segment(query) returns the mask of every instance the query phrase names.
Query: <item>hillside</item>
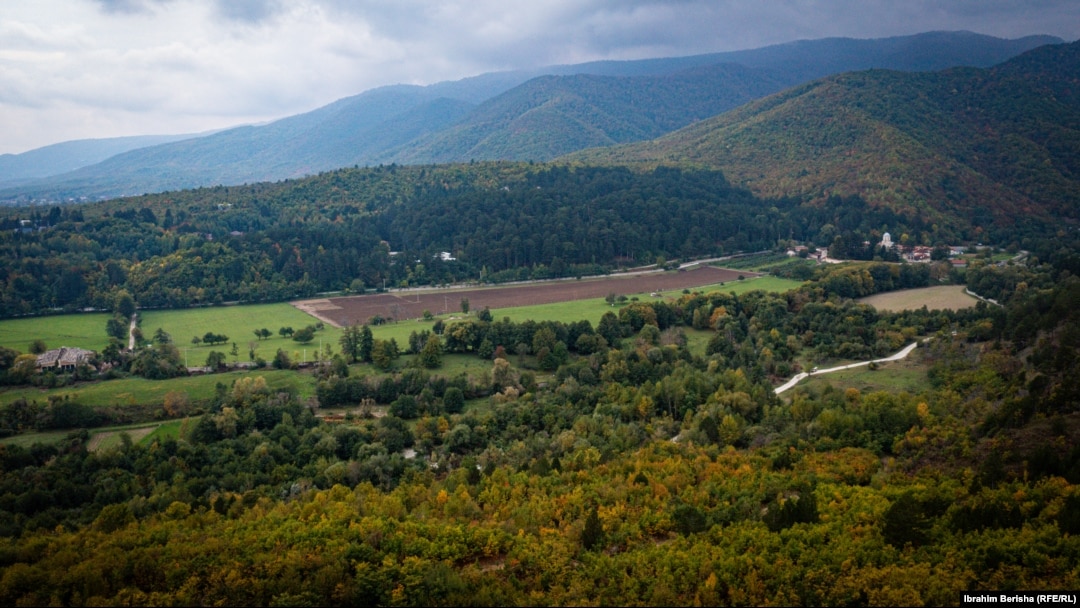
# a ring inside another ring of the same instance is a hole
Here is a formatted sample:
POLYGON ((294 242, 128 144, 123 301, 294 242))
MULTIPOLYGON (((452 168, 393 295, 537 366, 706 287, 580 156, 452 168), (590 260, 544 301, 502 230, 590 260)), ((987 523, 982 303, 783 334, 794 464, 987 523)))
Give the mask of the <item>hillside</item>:
MULTIPOLYGON (((454 120, 461 112, 447 112, 432 101, 431 92, 421 86, 399 86, 382 88, 344 99, 314 111, 280 120, 264 126, 245 126, 227 130, 210 136, 134 150, 114 156, 100 163, 38 182, 25 188, 7 190, 0 198, 20 199, 32 192, 35 197, 61 199, 73 196, 112 197, 197 187, 203 185, 249 183, 298 177, 337 167, 356 164, 355 152, 371 131, 376 134, 396 117, 412 116, 409 126, 415 134, 439 126, 439 121, 454 120), (432 108, 430 115, 418 114, 418 108, 432 108)), ((373 136, 375 144, 386 139, 373 136)), ((401 143, 390 137, 390 145, 401 143)))
POLYGON ((650 139, 783 88, 785 82, 765 70, 747 68, 734 64, 720 64, 688 69, 671 75, 620 77, 585 75, 539 77, 480 105, 460 122, 411 144, 391 157, 394 161, 406 163, 452 162, 471 159, 546 160, 580 149, 650 139))
POLYGON ((374 89, 315 110, 258 127, 242 127, 191 140, 133 150, 76 170, 0 190, 0 202, 17 203, 38 199, 99 198, 221 184, 235 184, 291 178, 352 165, 465 161, 475 159, 545 159, 584 148, 652 138, 748 101, 824 75, 870 67, 923 70, 962 65, 988 66, 1055 39, 1043 36, 1006 40, 964 32, 938 32, 876 40, 831 39, 799 42, 740 52, 622 62, 603 62, 489 74, 427 86, 399 85, 374 89))
POLYGON ((132 150, 202 136, 199 134, 186 134, 182 135, 155 135, 77 140, 58 143, 18 154, 0 154, 0 185, 13 185, 19 182, 69 172, 84 166, 95 164, 113 156, 132 150))
POLYGON ((907 73, 873 70, 825 78, 761 100, 653 141, 579 153, 568 158, 582 163, 692 164, 721 170, 735 183, 765 197, 796 197, 820 202, 831 196, 859 195, 872 204, 935 220, 947 215, 961 216, 982 229, 1005 228, 1024 216, 1077 218, 1080 201, 1080 98, 1076 74, 1080 73, 1080 43, 1042 47, 990 69, 954 69, 933 73, 907 73))

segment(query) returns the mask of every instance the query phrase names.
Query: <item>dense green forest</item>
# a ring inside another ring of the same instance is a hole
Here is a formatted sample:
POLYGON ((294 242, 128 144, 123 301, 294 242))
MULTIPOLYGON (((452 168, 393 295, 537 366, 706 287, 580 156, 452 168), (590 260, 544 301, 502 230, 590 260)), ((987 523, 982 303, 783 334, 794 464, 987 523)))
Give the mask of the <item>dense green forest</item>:
POLYGON ((859 195, 874 207, 887 207, 924 217, 931 225, 945 218, 962 218, 980 233, 979 239, 1004 240, 1010 231, 1031 232, 1024 217, 1068 219, 1074 227, 1080 207, 1080 101, 1074 76, 1080 68, 1080 42, 1038 48, 988 69, 959 68, 930 73, 908 73, 877 69, 829 77, 773 95, 652 141, 578 153, 568 158, 595 164, 694 164, 723 170, 731 182, 764 197, 794 196, 824 204, 829 197, 859 195))
MULTIPOLYGON (((919 213, 869 205, 858 197, 832 198, 824 205, 805 205, 794 199, 762 200, 731 186, 720 172, 660 167, 643 173, 624 169, 500 163, 345 170, 296 181, 185 191, 82 205, 0 209, 0 310, 5 317, 92 308, 110 309, 121 290, 133 295, 139 307, 182 307, 230 302, 278 301, 332 291, 443 284, 467 280, 500 281, 588 275, 665 260, 774 248, 792 240, 836 247, 836 255, 868 260, 876 253, 862 242, 877 243, 885 231, 910 244, 940 245, 978 237, 980 228, 960 217, 940 218, 934 223, 919 213), (444 250, 457 259, 443 260, 444 250)), ((1030 248, 1047 224, 1030 218, 1021 226, 999 235, 999 243, 1030 248)))
MULTIPOLYGON (((468 353, 492 361, 490 374, 443 377, 436 359, 375 376, 352 372, 376 356, 361 327, 343 337, 335 362, 319 371, 318 403, 366 408, 388 403, 386 416, 351 415, 336 423, 320 422, 309 403, 252 378, 224 387, 179 437, 89 452, 86 431, 75 431, 57 445, 0 446, 0 601, 14 603, 445 604, 580 603, 657 604, 952 604, 963 590, 1072 589, 1080 582, 1080 473, 1078 369, 1080 280, 1071 272, 1078 244, 1056 239, 1023 265, 972 264, 967 278, 1006 304, 958 311, 880 312, 849 297, 927 283, 930 275, 880 263, 821 267, 802 288, 782 294, 688 293, 673 302, 631 302, 598 323, 510 322, 485 313, 425 330, 408 348, 468 353), (779 398, 771 387, 813 352, 854 359, 886 354, 913 340, 926 338, 918 353, 928 370, 924 388, 914 393, 809 387, 779 398), (691 328, 710 333, 705 354, 691 353, 683 333, 691 328)), ((7 408, 5 426, 33 423, 7 408)))

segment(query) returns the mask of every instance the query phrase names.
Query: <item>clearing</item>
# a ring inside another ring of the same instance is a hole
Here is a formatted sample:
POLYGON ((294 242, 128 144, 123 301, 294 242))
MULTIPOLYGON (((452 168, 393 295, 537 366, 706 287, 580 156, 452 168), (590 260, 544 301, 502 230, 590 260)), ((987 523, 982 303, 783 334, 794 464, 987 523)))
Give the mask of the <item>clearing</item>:
POLYGON ((128 434, 132 442, 136 444, 156 430, 157 425, 134 428, 124 430, 108 431, 98 432, 92 435, 86 446, 88 451, 95 452, 110 448, 121 444, 120 436, 124 433, 128 434))
POLYGON ((929 310, 958 310, 975 306, 978 300, 966 294, 964 285, 947 285, 896 291, 876 294, 868 297, 859 299, 858 301, 873 306, 878 310, 894 312, 919 309, 925 306, 929 310))

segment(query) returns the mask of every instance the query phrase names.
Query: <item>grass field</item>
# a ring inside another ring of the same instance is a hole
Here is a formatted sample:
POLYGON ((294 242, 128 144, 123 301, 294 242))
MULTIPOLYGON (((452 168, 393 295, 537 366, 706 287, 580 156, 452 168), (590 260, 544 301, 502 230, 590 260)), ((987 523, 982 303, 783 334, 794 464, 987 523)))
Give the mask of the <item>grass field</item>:
POLYGON ((163 403, 166 394, 175 391, 186 393, 193 402, 212 398, 218 382, 230 387, 237 378, 263 376, 271 388, 280 389, 293 388, 303 397, 313 396, 315 392, 315 379, 311 374, 269 369, 247 371, 184 377, 167 380, 149 380, 135 377, 84 384, 54 389, 41 389, 33 387, 22 387, 0 391, 0 406, 6 405, 20 398, 25 398, 30 401, 46 402, 49 396, 68 396, 84 405, 100 407, 163 403))
POLYGON ((53 316, 13 319, 0 321, 0 346, 10 348, 24 353, 28 352, 31 342, 37 339, 43 339, 49 349, 65 346, 101 351, 109 341, 105 332, 106 322, 111 316, 105 313, 85 313, 53 316))
POLYGON ((32 432, 23 433, 0 439, 0 445, 16 445, 24 448, 28 448, 37 443, 49 445, 60 442, 73 431, 67 430, 62 431, 32 432))
MULTIPOLYGON (((567 322, 574 322, 586 319, 596 326, 604 314, 609 311, 618 312, 618 306, 612 307, 602 297, 566 302, 518 307, 491 311, 495 319, 510 318, 513 322, 552 320, 567 322)), ((754 290, 781 292, 800 286, 802 282, 774 277, 760 277, 751 279, 689 289, 691 293, 710 293, 716 291, 739 294, 754 290)), ((681 290, 673 290, 659 293, 662 298, 678 298, 684 295, 681 290)), ((658 299, 650 296, 637 296, 640 301, 646 302, 658 299)), ((455 315, 448 315, 443 318, 449 318, 455 315)))
MULTIPOLYGON (((785 252, 771 251, 760 253, 723 261, 717 264, 726 268, 767 272, 773 267, 786 265, 800 259, 789 257, 785 252)), ((803 259, 802 261, 809 265, 813 265, 817 262, 803 259)))
MULTIPOLYGON (((314 350, 319 348, 320 342, 337 346, 341 330, 328 326, 317 333, 314 342, 304 345, 289 338, 282 338, 277 331, 282 327, 292 327, 295 331, 319 321, 287 303, 270 304, 216 307, 174 310, 153 310, 142 312, 141 330, 148 339, 160 327, 172 336, 174 342, 184 355, 189 366, 202 366, 211 351, 230 353, 232 343, 237 343, 240 361, 248 361, 249 346, 254 346, 257 355, 269 361, 280 347, 292 356, 295 352, 303 361, 306 353, 307 360, 314 360, 314 350), (201 337, 208 332, 229 336, 228 343, 211 346, 191 343, 194 336, 201 337), (257 339, 254 330, 265 328, 272 332, 272 337, 264 340, 257 339)), ((233 361, 231 354, 227 360, 233 361)))
MULTIPOLYGON (((171 335, 190 366, 202 365, 211 349, 229 353, 232 341, 238 344, 241 361, 247 360, 249 344, 254 343, 259 356, 269 360, 282 347, 294 358, 312 360, 321 340, 339 352, 340 330, 328 326, 318 334, 314 342, 305 346, 277 335, 277 328, 287 325, 297 329, 316 322, 314 318, 288 304, 274 304, 143 312, 142 330, 149 337, 160 327, 171 335), (215 346, 193 346, 190 340, 207 332, 229 335, 231 343, 215 346), (253 330, 263 327, 274 331, 273 338, 257 341, 253 330)), ((85 405, 101 407, 164 403, 165 395, 172 391, 184 392, 194 402, 211 399, 218 383, 230 386, 237 378, 263 376, 272 388, 290 388, 303 397, 315 396, 315 377, 309 373, 264 369, 159 380, 129 378, 50 389, 24 387, 0 390, 0 407, 21 398, 44 403, 50 396, 68 396, 85 405)), ((50 347, 62 345, 101 348, 104 344, 106 314, 87 314, 0 321, 0 343, 24 352, 32 339, 42 338, 50 347)), ((492 311, 496 319, 508 317, 517 322, 528 320, 591 321, 595 326, 606 311, 618 311, 600 298, 586 300, 512 308, 492 311)), ((705 293, 716 291, 742 293, 753 290, 784 291, 799 286, 799 282, 770 276, 696 288, 691 291, 705 293)), ((446 355, 437 373, 448 376, 484 374, 490 370, 490 363, 468 355, 446 355)), ((404 321, 372 328, 375 338, 396 339, 400 347, 407 348, 409 333, 431 328, 433 321, 404 321)), ((686 329, 692 352, 703 354, 710 333, 686 329)), ((19 435, 12 441, 60 440, 67 432, 19 435)), ((164 432, 179 433, 179 422, 160 426, 150 436, 164 432)), ((366 375, 378 373, 369 365, 355 365, 352 374, 366 375)), ((677 298, 684 294, 681 290, 661 293, 662 297, 677 298)), ((436 317, 447 321, 463 317, 458 313, 436 317)), ((399 368, 407 364, 411 357, 405 355, 398 363, 399 368)))
MULTIPOLYGON (((298 329, 319 322, 315 318, 285 303, 171 310, 149 310, 140 312, 142 333, 149 339, 159 327, 169 333, 184 356, 187 366, 202 366, 211 351, 230 353, 232 343, 237 343, 240 361, 248 360, 249 347, 254 345, 257 355, 269 361, 280 347, 301 360, 313 360, 320 344, 330 344, 336 352, 341 331, 328 325, 307 346, 278 335, 278 328, 289 326, 298 329), (230 336, 227 343, 213 346, 192 344, 192 337, 201 337, 208 332, 230 336), (254 330, 268 328, 273 336, 265 340, 257 340, 254 330)), ((43 339, 49 348, 71 346, 100 351, 108 343, 104 328, 110 315, 103 313, 90 313, 6 320, 0 321, 0 345, 26 353, 32 340, 43 339)), ((495 318, 509 317, 516 322, 527 320, 557 320, 565 322, 584 320, 597 324, 604 313, 613 309, 601 298, 494 310, 495 318)), ((714 291, 741 293, 752 290, 783 291, 799 286, 800 282, 774 277, 762 277, 696 288, 691 291, 703 293, 714 291)), ((433 321, 403 321, 373 328, 374 336, 381 339, 394 338, 404 347, 411 332, 430 328, 433 321)), ((676 298, 682 295, 681 291, 662 292, 664 297, 676 298)), ((462 315, 452 313, 435 317, 449 321, 462 315)), ((644 302, 652 298, 639 296, 644 302)))
POLYGON ((87 449, 94 452, 107 450, 111 448, 118 447, 122 444, 122 435, 127 434, 132 443, 139 444, 146 438, 156 430, 157 425, 142 425, 140 426, 135 426, 121 430, 103 430, 94 433, 87 445, 87 449))
MULTIPOLYGON (((168 437, 177 438, 185 427, 198 418, 186 418, 184 419, 151 423, 141 423, 119 426, 104 427, 90 431, 91 438, 88 444, 88 450, 99 451, 121 444, 121 433, 127 433, 135 444, 148 445, 159 439, 168 437)), ((24 433, 0 440, 0 445, 18 445, 22 447, 28 447, 36 443, 51 444, 59 442, 73 431, 65 430, 63 431, 35 432, 24 433)))
POLYGON ((863 392, 884 391, 895 393, 903 391, 917 393, 928 388, 927 367, 916 358, 882 363, 878 370, 870 370, 868 366, 815 376, 803 381, 800 386, 829 385, 839 388, 856 388, 863 392))
POLYGON ((905 290, 876 294, 859 300, 860 302, 872 305, 879 310, 890 311, 917 310, 925 306, 930 310, 958 310, 975 306, 978 300, 964 293, 964 286, 948 285, 905 290))
MULTIPOLYGON (((795 280, 769 276, 763 276, 756 278, 739 281, 734 281, 718 285, 712 285, 692 289, 691 292, 707 293, 718 291, 725 293, 731 293, 740 294, 756 290, 771 292, 785 292, 800 286, 803 282, 795 280)), ((678 297, 682 292, 665 292, 664 296, 678 297)))
MULTIPOLYGON (((320 342, 336 345, 341 331, 329 326, 317 333, 314 341, 306 346, 277 334, 280 327, 291 326, 296 330, 319 321, 286 303, 270 304, 214 307, 173 310, 154 310, 140 311, 142 332, 149 340, 158 328, 165 330, 185 355, 190 366, 202 366, 211 351, 230 352, 232 343, 237 343, 240 360, 247 361, 249 345, 254 344, 257 354, 269 361, 280 347, 291 353, 298 352, 302 360, 305 348, 309 359, 313 359, 320 342), (191 341, 194 336, 201 337, 208 332, 230 336, 227 344, 193 346, 191 341), (273 337, 259 341, 253 331, 262 328, 270 329, 273 337)), ((5 320, 0 322, 0 345, 26 353, 34 339, 43 339, 49 348, 71 346, 101 351, 108 342, 105 327, 110 315, 103 313, 90 313, 5 320)))
MULTIPOLYGON (((618 306, 612 307, 602 297, 582 300, 491 310, 494 319, 500 320, 507 316, 512 322, 554 320, 566 323, 587 320, 595 327, 607 311, 618 312, 618 306)), ((372 327, 374 338, 385 340, 394 338, 403 349, 407 346, 409 335, 415 331, 430 330, 436 318, 448 323, 454 320, 467 318, 461 312, 434 316, 432 320, 408 320, 372 327)), ((714 291, 731 292, 739 294, 754 290, 781 292, 800 286, 802 282, 776 277, 761 277, 695 288, 690 292, 709 293, 714 291)), ((683 295, 681 289, 660 293, 663 298, 677 298, 683 295)), ((646 296, 638 296, 640 301, 652 301, 657 298, 646 296)), ((339 350, 335 338, 334 344, 335 352, 339 350)), ((328 327, 325 333, 329 335, 333 328, 328 327)), ((200 352, 210 352, 206 349, 200 352)))
MULTIPOLYGON (((470 376, 490 373, 492 366, 492 361, 483 360, 473 354, 443 354, 442 359, 442 365, 434 370, 425 370, 426 372, 448 377, 453 377, 463 373, 470 376)), ((356 363, 350 366, 350 376, 357 377, 377 376, 382 373, 371 364, 356 363)), ((403 354, 396 363, 396 369, 401 370, 407 368, 417 356, 403 354)))
POLYGON ((179 420, 174 420, 162 423, 155 427, 151 433, 142 439, 141 444, 148 445, 154 441, 160 439, 172 438, 174 439, 179 438, 182 432, 198 418, 187 418, 179 420))

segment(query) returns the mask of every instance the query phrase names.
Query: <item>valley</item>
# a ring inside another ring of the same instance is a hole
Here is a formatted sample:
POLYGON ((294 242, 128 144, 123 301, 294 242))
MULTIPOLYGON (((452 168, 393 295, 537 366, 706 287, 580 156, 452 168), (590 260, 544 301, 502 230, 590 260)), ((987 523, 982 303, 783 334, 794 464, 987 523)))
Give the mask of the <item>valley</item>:
POLYGON ((1008 41, 959 32, 889 39, 809 41, 724 55, 563 66, 436 85, 385 87, 277 122, 142 148, 5 192, 0 213, 0 593, 3 605, 221 604, 226 605, 954 605, 964 593, 1080 589, 1080 232, 1077 225, 1080 44, 1036 37, 1008 41))
POLYGON ((500 309, 599 298, 612 294, 627 296, 658 297, 660 292, 713 285, 756 277, 757 273, 735 271, 707 266, 688 271, 672 272, 647 271, 600 279, 578 279, 494 288, 474 289, 458 287, 433 291, 421 289, 369 296, 353 296, 297 302, 296 307, 336 327, 363 323, 376 316, 397 320, 411 320, 423 317, 424 311, 447 314, 465 302, 478 310, 483 308, 500 309))

